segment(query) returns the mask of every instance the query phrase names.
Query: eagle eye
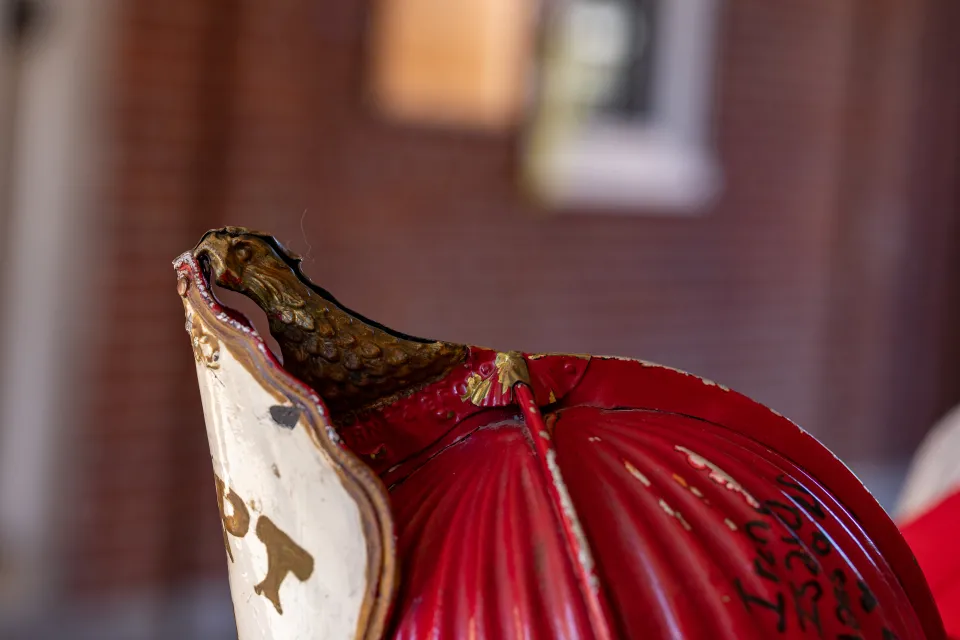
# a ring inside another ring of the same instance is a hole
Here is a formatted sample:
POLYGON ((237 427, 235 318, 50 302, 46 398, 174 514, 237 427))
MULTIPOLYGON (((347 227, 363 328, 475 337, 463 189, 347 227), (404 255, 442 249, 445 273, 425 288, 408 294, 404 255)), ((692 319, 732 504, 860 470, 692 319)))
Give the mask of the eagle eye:
POLYGON ((241 245, 236 248, 235 254, 238 260, 245 263, 250 261, 252 257, 253 253, 250 247, 246 245, 241 245))

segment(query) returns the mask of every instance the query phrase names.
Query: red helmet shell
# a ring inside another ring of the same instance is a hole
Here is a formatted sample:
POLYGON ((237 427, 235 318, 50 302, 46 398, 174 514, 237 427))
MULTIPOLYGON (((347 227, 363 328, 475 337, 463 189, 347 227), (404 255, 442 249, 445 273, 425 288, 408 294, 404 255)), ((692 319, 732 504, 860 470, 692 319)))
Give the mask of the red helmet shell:
MULTIPOLYGON (((943 637, 942 627, 924 580, 896 527, 853 475, 816 440, 782 417, 743 396, 682 372, 635 361, 559 356, 527 360, 535 396, 554 400, 538 405, 546 433, 535 434, 504 398, 462 419, 430 448, 383 473, 391 492, 398 537, 401 582, 393 618, 394 638, 491 638, 875 638, 879 640, 943 637), (563 512, 567 512, 583 546, 573 550, 562 532, 563 512), (549 473, 544 474, 531 439, 548 438, 549 473), (551 482, 560 485, 559 501, 552 499, 551 482)), ((428 398, 446 397, 438 389, 391 409, 400 413, 428 398)), ((403 446, 389 442, 386 451, 403 446)))

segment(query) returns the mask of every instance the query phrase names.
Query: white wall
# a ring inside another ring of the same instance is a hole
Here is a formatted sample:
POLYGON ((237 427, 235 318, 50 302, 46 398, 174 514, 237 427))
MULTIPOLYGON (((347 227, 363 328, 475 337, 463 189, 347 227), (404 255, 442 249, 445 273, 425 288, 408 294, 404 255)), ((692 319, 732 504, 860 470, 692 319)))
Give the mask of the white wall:
MULTIPOLYGON (((12 177, 5 200, 9 205, 0 244, 5 260, 0 276, 0 469, 0 618, 37 613, 48 607, 59 587, 58 536, 71 533, 62 525, 72 510, 69 454, 71 417, 83 409, 83 364, 89 361, 90 336, 97 324, 95 295, 89 284, 96 281, 98 241, 102 232, 96 215, 99 180, 106 144, 102 105, 113 29, 111 0, 52 0, 42 3, 43 21, 20 55, 16 92, 9 83, 0 86, 3 113, 16 112, 15 136, 0 142, 0 149, 12 149, 12 177)), ((8 51, 3 60, 8 70, 12 59, 8 51)))

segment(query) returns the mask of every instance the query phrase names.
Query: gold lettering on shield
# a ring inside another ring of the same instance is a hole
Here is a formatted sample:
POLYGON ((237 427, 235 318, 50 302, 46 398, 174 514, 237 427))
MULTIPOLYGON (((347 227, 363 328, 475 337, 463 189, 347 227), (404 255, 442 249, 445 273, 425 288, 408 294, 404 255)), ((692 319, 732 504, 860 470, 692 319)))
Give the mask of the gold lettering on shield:
MULTIPOLYGON (((267 573, 263 580, 254 587, 255 594, 264 596, 272 603, 279 614, 283 613, 279 595, 280 586, 290 572, 303 583, 312 575, 314 567, 314 558, 275 525, 269 517, 261 515, 256 523, 256 534, 267 549, 267 573)), ((227 491, 224 482, 214 473, 217 490, 217 499, 223 530, 224 543, 230 562, 234 560, 227 534, 240 538, 245 537, 250 530, 250 513, 243 499, 231 489, 227 491)))
POLYGON ((266 516, 261 516, 258 520, 256 528, 257 537, 263 542, 267 549, 268 568, 266 578, 254 587, 256 593, 265 597, 271 601, 279 614, 283 613, 279 595, 280 586, 288 573, 293 573, 296 578, 303 582, 307 580, 313 572, 314 561, 311 555, 298 545, 266 516))
POLYGON ((245 536, 249 530, 250 516, 244 501, 232 490, 225 494, 225 483, 215 475, 217 491, 217 499, 223 530, 224 545, 231 563, 234 559, 227 536, 228 533, 236 537, 241 538, 245 536), (227 514, 226 509, 228 503, 231 508, 231 513, 227 514))

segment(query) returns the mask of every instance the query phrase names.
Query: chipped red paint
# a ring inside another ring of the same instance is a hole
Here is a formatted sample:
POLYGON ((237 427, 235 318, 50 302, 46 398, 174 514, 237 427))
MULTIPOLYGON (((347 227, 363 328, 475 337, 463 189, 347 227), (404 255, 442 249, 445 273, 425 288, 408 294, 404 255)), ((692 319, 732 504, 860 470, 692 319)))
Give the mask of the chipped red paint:
POLYGON ((689 374, 637 361, 571 356, 525 357, 529 379, 505 390, 496 386, 476 404, 465 398, 470 376, 494 376, 494 351, 473 347, 466 361, 444 379, 337 428, 344 444, 368 462, 391 491, 400 580, 388 633, 390 638, 570 638, 784 638, 945 639, 940 617, 917 563, 893 522, 848 469, 812 437, 781 416, 743 396, 689 374))
MULTIPOLYGON (((532 381, 490 406, 457 408, 462 391, 455 382, 445 402, 470 418, 450 427, 435 443, 387 472, 397 520, 402 580, 392 631, 397 638, 444 637, 687 638, 943 638, 943 630, 924 580, 896 527, 850 471, 817 441, 783 417, 737 393, 685 373, 636 361, 568 356, 526 358, 532 381)), ((424 424, 439 431, 433 412, 424 411, 424 424)), ((490 362, 493 354, 483 351, 474 362, 490 362)), ((398 433, 385 420, 380 434, 398 433)), ((417 407, 416 394, 404 402, 417 407)))
POLYGON ((576 385, 549 409, 531 403, 536 390, 517 390, 519 404, 474 413, 454 439, 443 442, 392 476, 392 496, 397 520, 402 579, 392 631, 397 638, 445 637, 684 638, 944 638, 942 628, 926 585, 899 533, 854 476, 814 439, 783 418, 744 397, 674 370, 628 361, 593 359, 576 385), (584 568, 545 461, 552 455, 588 547, 591 565, 584 568), (594 575, 595 596, 583 575, 585 568, 594 575), (774 451, 776 441, 794 448, 774 451), (812 469, 833 481, 819 482, 812 469))
MULTIPOLYGON (((499 386, 495 385, 479 406, 463 399, 469 376, 476 375, 486 378, 496 375, 493 363, 498 352, 473 346, 466 360, 441 380, 427 386, 411 396, 402 397, 378 410, 365 412, 338 427, 346 445, 367 461, 376 472, 382 474, 432 445, 468 417, 489 408, 513 404, 513 392, 500 395, 499 386)), ((587 360, 557 356, 549 356, 528 361, 528 369, 539 404, 549 404, 566 395, 577 383, 586 371, 587 360)))

